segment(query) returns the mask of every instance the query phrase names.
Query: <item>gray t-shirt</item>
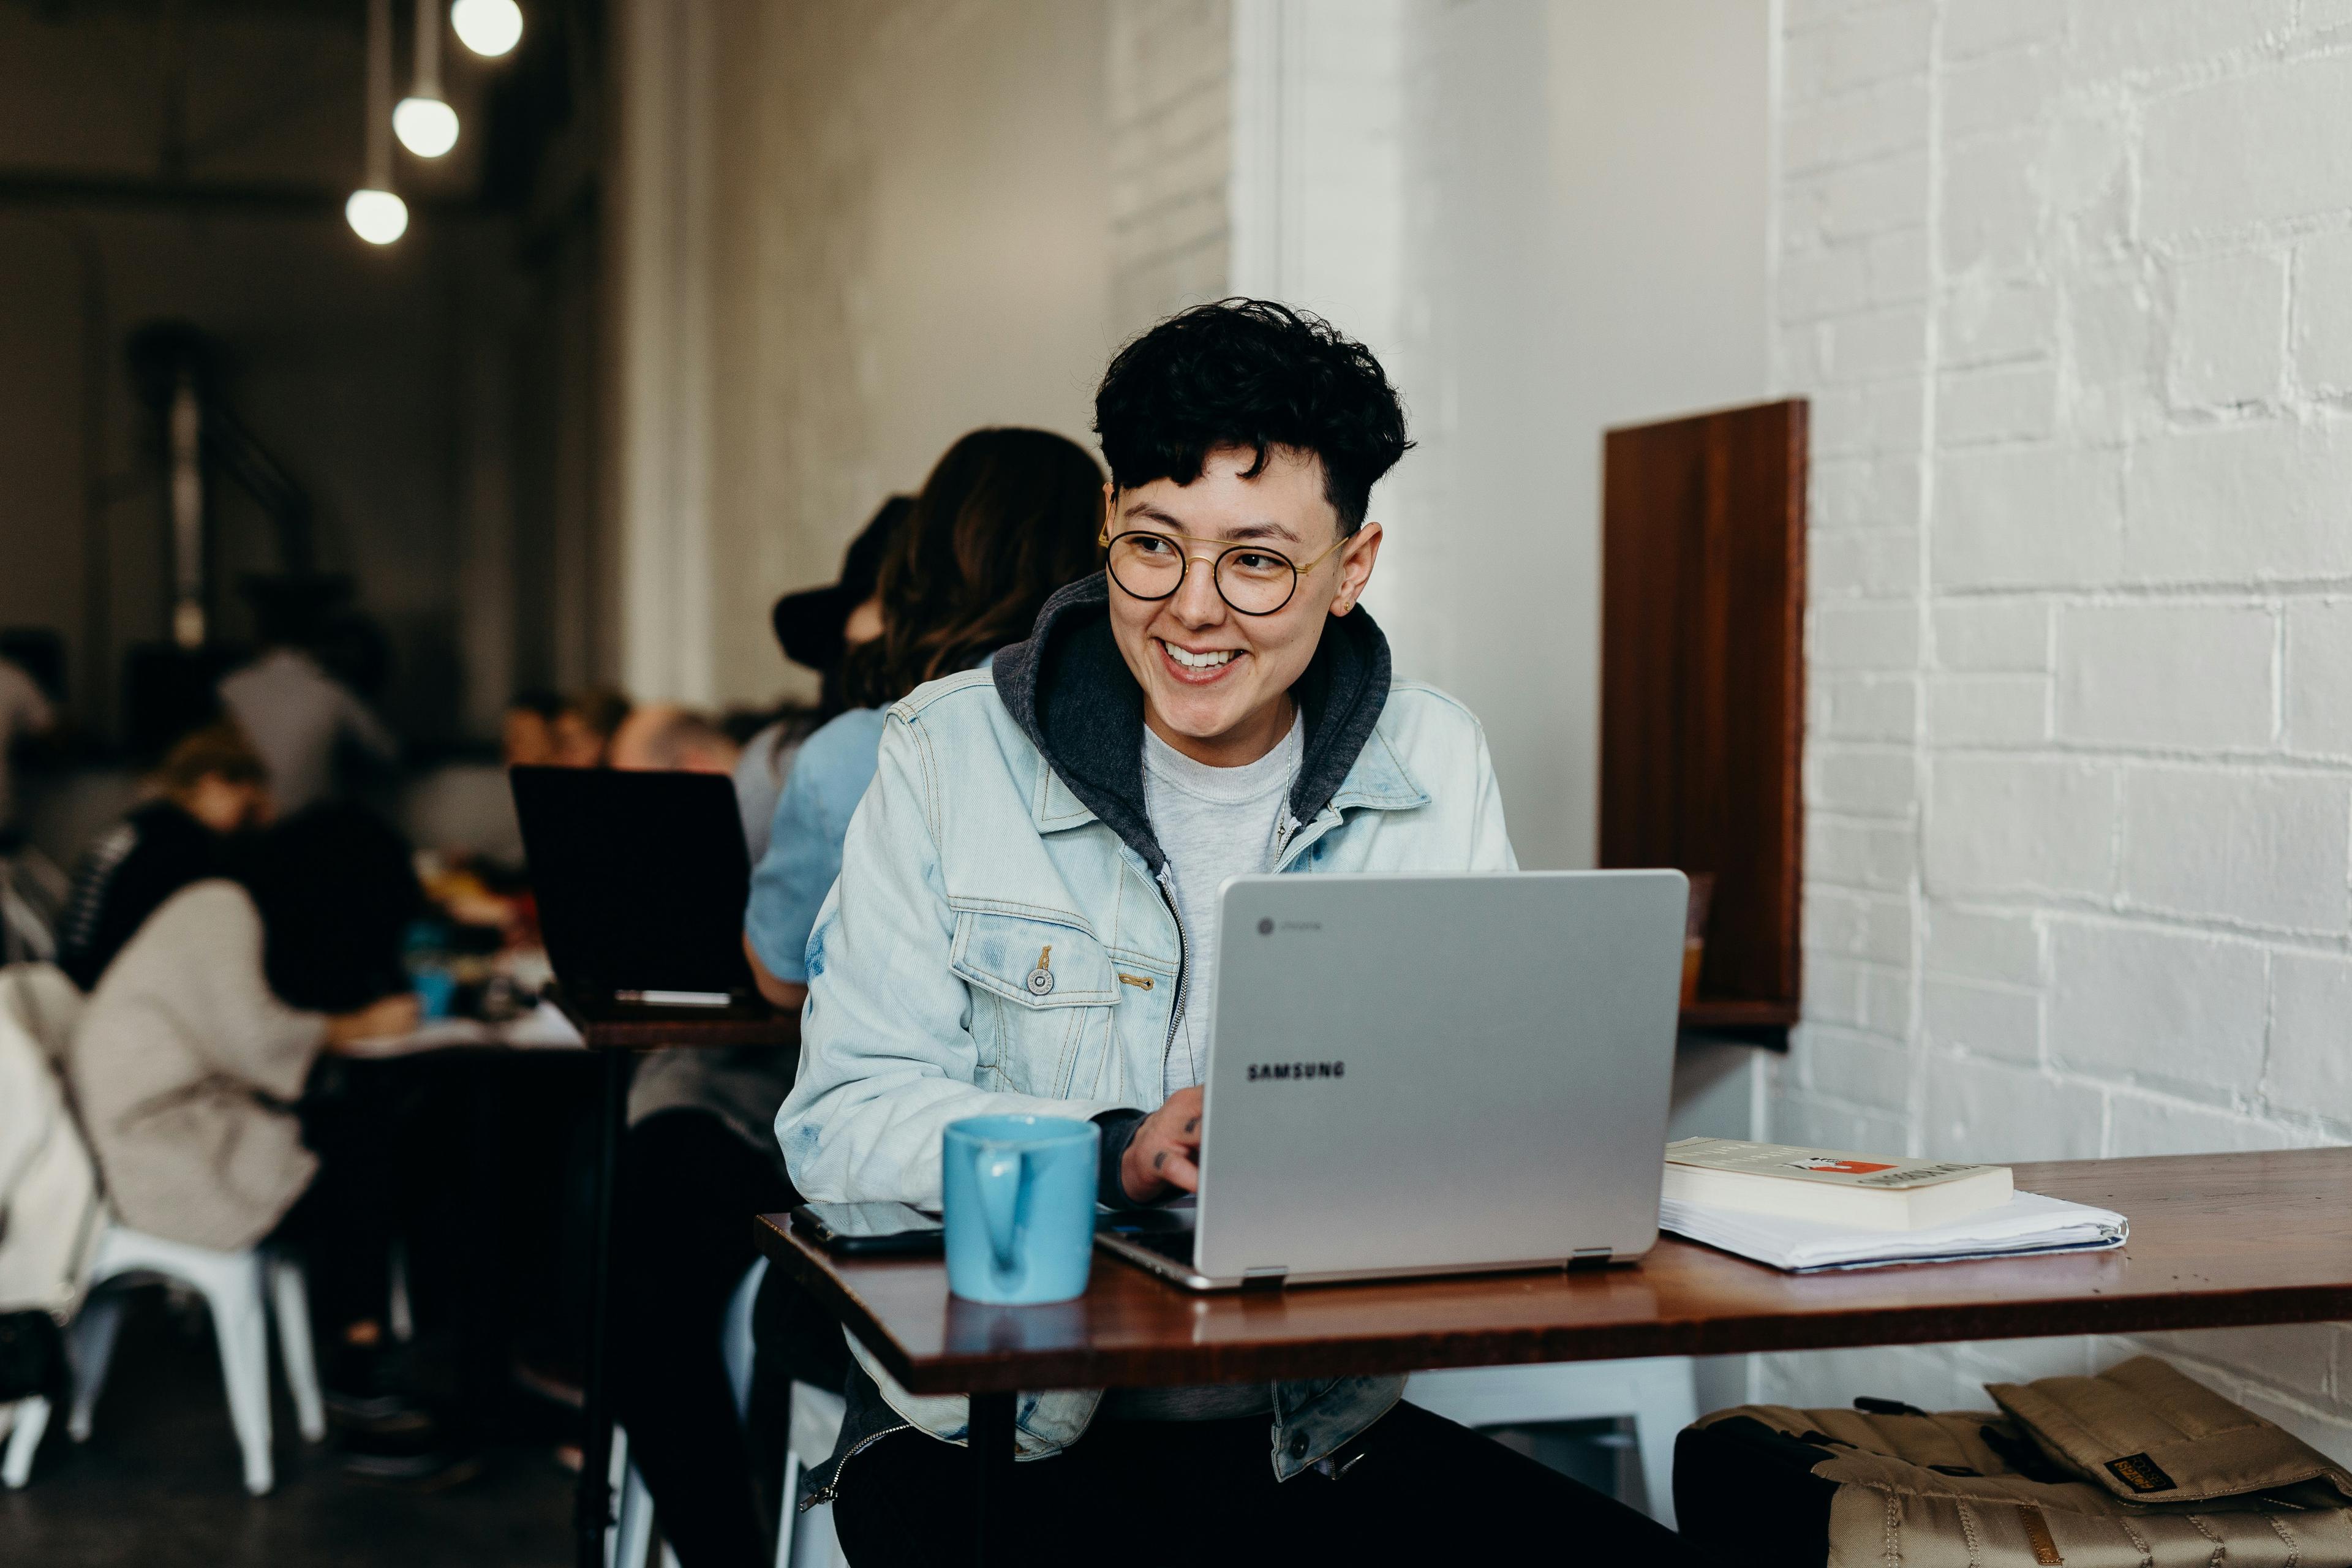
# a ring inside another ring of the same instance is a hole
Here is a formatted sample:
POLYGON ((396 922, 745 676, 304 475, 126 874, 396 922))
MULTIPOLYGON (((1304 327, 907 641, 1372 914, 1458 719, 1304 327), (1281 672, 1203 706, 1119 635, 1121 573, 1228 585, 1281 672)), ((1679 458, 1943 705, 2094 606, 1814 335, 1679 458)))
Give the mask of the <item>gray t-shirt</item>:
MULTIPOLYGON (((1148 815, 1166 858, 1186 945, 1187 989, 1174 1047, 1169 1055, 1163 1093, 1200 1083, 1206 1065, 1208 1024, 1213 1017, 1219 938, 1217 919, 1220 890, 1229 878, 1271 870, 1287 798, 1303 760, 1303 724, 1297 718, 1282 741, 1261 760, 1238 767, 1220 768, 1197 762, 1145 731, 1144 786, 1148 815)), ((1222 1384, 1119 1391, 1111 1401, 1114 1415, 1129 1420, 1212 1420, 1259 1415, 1272 1409, 1272 1390, 1265 1384, 1222 1384)))
POLYGON ((1204 1072, 1217 971, 1219 894, 1227 879, 1271 870, 1282 816, 1303 759, 1303 723, 1297 718, 1282 740, 1260 760, 1237 767, 1214 767, 1184 755, 1147 729, 1144 735, 1143 780, 1147 812, 1165 856, 1185 941, 1187 973, 1183 1014, 1168 1063, 1162 1094, 1201 1083, 1204 1072))

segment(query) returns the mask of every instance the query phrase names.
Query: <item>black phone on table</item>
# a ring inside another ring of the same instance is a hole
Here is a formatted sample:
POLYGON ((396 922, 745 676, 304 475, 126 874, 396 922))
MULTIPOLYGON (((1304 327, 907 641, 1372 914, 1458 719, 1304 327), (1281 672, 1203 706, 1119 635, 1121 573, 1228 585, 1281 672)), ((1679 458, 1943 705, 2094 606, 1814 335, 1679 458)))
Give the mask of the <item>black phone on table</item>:
POLYGON ((805 1232, 827 1251, 841 1256, 917 1256, 939 1254, 943 1248, 943 1221, 904 1204, 888 1200, 854 1203, 805 1203, 791 1210, 794 1228, 805 1232))

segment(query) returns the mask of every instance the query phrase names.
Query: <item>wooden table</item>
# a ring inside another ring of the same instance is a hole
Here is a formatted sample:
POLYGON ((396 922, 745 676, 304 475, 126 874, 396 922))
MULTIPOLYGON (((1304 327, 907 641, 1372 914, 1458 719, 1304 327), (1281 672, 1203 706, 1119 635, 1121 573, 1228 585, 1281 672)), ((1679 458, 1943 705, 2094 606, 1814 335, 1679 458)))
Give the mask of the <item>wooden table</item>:
POLYGON ((604 1535, 612 1521, 613 1503, 608 1476, 613 1426, 606 1369, 613 1197, 618 1149, 624 1135, 633 1052, 656 1049, 793 1046, 799 1041, 799 1017, 756 1000, 722 1008, 629 1006, 572 999, 558 993, 551 997, 591 1049, 604 1052, 591 1237, 588 1340, 583 1385, 585 1433, 575 1504, 576 1568, 604 1568, 604 1535))
POLYGON ((982 1561, 989 1560, 991 1494, 1010 1471, 1014 1390, 1266 1381, 1469 1366, 2263 1324, 2352 1318, 2352 1148, 2017 1165, 2020 1188, 2116 1209, 2132 1222, 2128 1246, 2114 1251, 1792 1276, 1668 1236, 1639 1266, 1202 1295, 1099 1254, 1087 1294, 1073 1302, 1038 1307, 988 1307, 949 1297, 940 1260, 858 1261, 833 1259, 773 1214, 755 1222, 760 1247, 839 1317, 907 1388, 920 1394, 971 1393, 982 1561))

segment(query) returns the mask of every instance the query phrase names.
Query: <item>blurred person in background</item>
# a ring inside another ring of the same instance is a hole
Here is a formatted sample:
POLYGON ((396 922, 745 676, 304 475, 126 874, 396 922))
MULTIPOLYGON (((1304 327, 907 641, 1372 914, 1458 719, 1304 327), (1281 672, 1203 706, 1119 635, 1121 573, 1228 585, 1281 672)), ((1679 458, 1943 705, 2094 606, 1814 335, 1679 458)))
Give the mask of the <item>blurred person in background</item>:
POLYGON ((554 765, 593 768, 608 764, 610 742, 632 710, 629 699, 610 687, 592 687, 567 698, 552 722, 553 755, 549 759, 554 765))
POLYGON ((312 1093, 321 1055, 394 1055, 419 1018, 401 959, 402 937, 421 900, 404 842, 359 806, 328 803, 276 824, 235 858, 235 876, 202 879, 173 894, 144 922, 101 976, 68 1051, 69 1078, 114 1209, 127 1226, 168 1239, 229 1252, 268 1242, 294 1246, 307 1259, 314 1322, 323 1328, 322 1379, 338 1415, 391 1417, 389 1447, 347 1427, 346 1444, 392 1475, 420 1462, 439 1468, 431 1423, 383 1396, 382 1356, 400 1150, 410 1143, 374 1097, 312 1093))
MULTIPOLYGON (((793 761, 754 879, 746 942, 763 991, 782 1006, 798 1009, 808 928, 837 870, 845 825, 874 771, 883 708, 925 680, 967 669, 1022 636, 1052 590, 1097 568, 1102 472, 1082 447, 1042 430, 987 429, 964 437, 941 458, 900 525, 868 524, 885 530, 875 595, 859 600, 851 583, 828 601, 841 619, 839 689, 852 707, 808 737, 793 761)), ((746 1568, 770 1560, 775 1519, 793 1500, 761 1498, 779 1467, 752 1460, 719 1353, 720 1318, 753 1253, 745 1216, 797 1203, 771 1130, 797 1053, 780 1053, 779 1072, 725 1113, 699 1104, 671 1104, 635 1121, 625 1145, 615 1210, 615 1404, 638 1466, 684 1568, 746 1568)), ((752 1426, 764 1429, 791 1378, 839 1388, 847 1364, 838 1328, 776 1272, 763 1289, 758 1310, 761 1364, 752 1426)), ((782 637, 788 651, 823 653, 832 645, 797 623, 782 637)))
POLYGON ((108 964, 156 910, 182 888, 227 870, 231 837, 266 823, 273 812, 265 765, 239 730, 224 721, 194 731, 172 747, 152 782, 156 797, 135 808, 85 852, 76 868, 67 902, 58 924, 58 963, 85 992, 94 988, 108 964))
POLYGON ((698 772, 732 776, 741 750, 713 718, 677 704, 655 703, 635 707, 614 734, 608 752, 609 764, 617 769, 698 772))
MULTIPOLYGON (((368 640, 349 636, 358 622, 327 614, 332 589, 305 583, 266 582, 249 585, 264 649, 255 660, 222 679, 216 689, 221 704, 265 762, 278 810, 289 816, 337 793, 337 763, 345 746, 385 764, 398 760, 396 738, 355 691, 320 659, 322 647, 368 640)), ((337 663, 355 667, 367 661, 345 654, 337 663)))
POLYGON ((505 708, 501 720, 501 762, 505 767, 554 763, 557 754, 556 724, 564 706, 561 698, 551 691, 532 690, 517 694, 505 708))
POLYGON ((1101 471, 1088 453, 1063 437, 1031 428, 973 431, 952 446, 934 468, 882 574, 877 595, 882 635, 849 651, 843 659, 843 689, 850 707, 805 742, 772 821, 769 849, 755 869, 746 920, 746 947, 761 990, 775 1005, 796 1010, 805 998, 804 948, 818 909, 837 876, 848 818, 873 776, 887 707, 923 682, 984 664, 999 647, 1023 639, 1038 608, 1055 588, 1097 569, 1101 471), (1087 529, 1077 528, 1079 481, 1087 482, 1087 529))
POLYGON ((750 859, 756 866, 765 854, 775 805, 802 742, 846 706, 840 690, 841 666, 846 647, 874 640, 882 631, 877 589, 880 563, 887 546, 912 509, 913 498, 898 494, 887 499, 849 543, 837 584, 782 595, 772 609, 772 626, 787 659, 821 675, 820 693, 815 704, 787 703, 744 742, 734 776, 750 859))
POLYGON ((58 717, 37 682, 20 664, 0 656, 0 848, 5 848, 14 828, 11 754, 18 741, 48 733, 55 728, 58 717))

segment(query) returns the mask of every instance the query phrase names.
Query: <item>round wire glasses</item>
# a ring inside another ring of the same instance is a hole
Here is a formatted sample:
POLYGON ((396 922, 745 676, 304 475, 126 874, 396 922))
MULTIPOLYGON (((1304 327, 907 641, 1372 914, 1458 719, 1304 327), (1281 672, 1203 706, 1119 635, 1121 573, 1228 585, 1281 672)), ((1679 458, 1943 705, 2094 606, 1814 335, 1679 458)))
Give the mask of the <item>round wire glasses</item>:
POLYGON ((1109 575, 1125 593, 1145 602, 1167 599, 1178 592, 1193 561, 1211 564, 1213 583, 1227 605, 1240 614, 1255 616, 1269 616, 1284 608, 1295 595, 1300 578, 1348 542, 1345 535, 1312 561, 1297 564, 1280 552, 1255 542, 1230 543, 1148 530, 1128 531, 1104 538, 1109 575), (1186 553, 1187 544, 1210 546, 1213 554, 1186 553))

